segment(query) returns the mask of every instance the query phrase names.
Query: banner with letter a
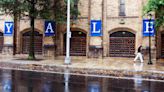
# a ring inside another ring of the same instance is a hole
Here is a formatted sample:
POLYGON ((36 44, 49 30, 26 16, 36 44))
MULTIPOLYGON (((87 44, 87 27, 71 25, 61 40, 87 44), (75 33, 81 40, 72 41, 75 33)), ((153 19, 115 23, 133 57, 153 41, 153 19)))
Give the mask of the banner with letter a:
POLYGON ((56 26, 54 21, 45 21, 45 32, 44 30, 45 36, 54 36, 55 34, 55 30, 56 26))

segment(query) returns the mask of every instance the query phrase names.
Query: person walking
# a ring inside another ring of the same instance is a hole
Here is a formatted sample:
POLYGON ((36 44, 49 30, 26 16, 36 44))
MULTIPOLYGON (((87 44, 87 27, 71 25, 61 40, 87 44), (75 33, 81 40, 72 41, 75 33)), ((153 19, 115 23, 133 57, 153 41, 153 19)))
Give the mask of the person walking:
POLYGON ((143 46, 139 46, 137 50, 136 58, 135 56, 134 62, 139 58, 141 62, 142 63, 143 63, 143 59, 141 51, 142 47, 143 46))

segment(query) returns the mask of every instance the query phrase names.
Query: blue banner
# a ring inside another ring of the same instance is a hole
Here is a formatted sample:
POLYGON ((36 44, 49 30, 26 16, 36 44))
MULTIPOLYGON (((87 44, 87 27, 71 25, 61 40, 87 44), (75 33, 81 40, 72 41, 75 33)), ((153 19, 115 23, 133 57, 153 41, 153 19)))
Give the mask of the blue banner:
POLYGON ((144 19, 143 22, 143 36, 154 36, 155 34, 155 21, 153 20, 144 19))
POLYGON ((45 32, 44 30, 45 36, 54 36, 55 34, 55 30, 56 26, 54 21, 45 21, 45 32))
POLYGON ((4 35, 7 36, 12 36, 13 32, 14 24, 14 22, 5 22, 4 29, 4 35))
POLYGON ((91 20, 90 29, 90 36, 102 36, 102 24, 101 20, 91 20))

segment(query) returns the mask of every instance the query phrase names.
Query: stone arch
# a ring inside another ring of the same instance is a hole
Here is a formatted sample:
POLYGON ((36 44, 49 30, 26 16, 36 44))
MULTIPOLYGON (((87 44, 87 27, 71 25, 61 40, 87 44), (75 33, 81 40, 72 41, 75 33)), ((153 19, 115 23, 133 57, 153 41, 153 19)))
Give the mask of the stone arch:
POLYGON ((5 33, 1 30, 0 28, 0 33, 5 33))
MULTIPOLYGON (((27 28, 23 30, 22 29, 21 34, 27 33, 26 32, 30 31, 31 28, 27 28)), ((36 28, 34 30, 38 32, 40 33, 38 34, 43 34, 43 31, 40 30, 36 28)))
MULTIPOLYGON (((71 45, 70 48, 70 55, 75 56, 86 56, 87 48, 87 32, 84 30, 80 28, 71 28, 71 37, 70 41, 71 45)), ((63 53, 65 56, 66 48, 66 30, 63 34, 63 53)))
MULTIPOLYGON (((72 31, 70 32, 74 31, 78 31, 77 30, 82 32, 86 34, 88 34, 86 33, 88 32, 83 29, 77 27, 73 27, 69 29, 72 31)), ((65 34, 67 30, 65 30, 64 33, 65 34)))
MULTIPOLYGON (((30 28, 26 28, 28 29, 23 29, 25 30, 21 31, 20 37, 21 53, 26 54, 30 53, 29 52, 29 48, 30 44, 29 46, 30 42, 30 28)), ((42 54, 43 48, 43 32, 42 31, 37 29, 38 28, 35 28, 34 35, 35 35, 34 40, 34 45, 35 53, 38 54, 42 54)))
POLYGON ((114 57, 134 57, 135 50, 135 46, 136 40, 135 42, 136 36, 136 31, 133 30, 129 28, 114 28, 116 29, 111 29, 113 30, 109 31, 109 48, 108 46, 109 50, 108 49, 109 53, 109 56, 114 57))
POLYGON ((118 31, 124 31, 122 30, 130 32, 134 34, 136 34, 136 31, 130 28, 122 27, 118 27, 120 28, 115 28, 109 31, 108 33, 111 34, 118 31))

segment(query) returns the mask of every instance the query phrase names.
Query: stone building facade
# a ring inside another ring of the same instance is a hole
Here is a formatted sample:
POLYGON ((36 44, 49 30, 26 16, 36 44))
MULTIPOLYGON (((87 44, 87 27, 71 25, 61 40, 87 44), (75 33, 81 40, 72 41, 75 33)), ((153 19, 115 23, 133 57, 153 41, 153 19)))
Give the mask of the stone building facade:
MULTIPOLYGON (((142 34, 143 24, 142 26, 143 19, 148 17, 143 17, 142 11, 145 4, 147 0, 80 0, 78 7, 80 14, 77 20, 71 23, 71 31, 72 35, 71 42, 71 51, 70 51, 72 56, 85 56, 89 58, 96 57, 134 57, 135 50, 141 45, 143 45, 144 53, 146 59, 148 54, 147 50, 148 46, 148 37, 144 37, 142 34), (102 24, 102 36, 94 37, 90 36, 90 20, 101 20, 102 24)), ((66 33, 66 25, 57 25, 56 30, 56 35, 53 37, 44 37, 44 21, 46 20, 40 19, 36 19, 35 23, 36 33, 36 43, 38 47, 35 47, 39 54, 50 56, 54 56, 56 55, 60 56, 65 55, 66 33)), ((25 18, 26 19, 22 19, 18 22, 17 49, 17 53, 20 54, 24 53, 24 54, 28 53, 28 47, 27 49, 28 41, 27 43, 28 37, 28 33, 30 29, 30 24, 29 20, 25 18)), ((151 43, 152 55, 154 59, 162 57, 162 52, 163 48, 162 45, 155 43, 161 43, 163 38, 163 33, 161 30, 158 34, 158 37, 151 37, 151 43), (159 49, 155 50, 157 46, 159 49)), ((11 18, 2 17, 0 21, 2 25, 0 25, 0 30, 3 34, 4 27, 3 22, 11 18)), ((4 46, 9 40, 11 45, 13 44, 13 37, 4 36, 4 46)))

